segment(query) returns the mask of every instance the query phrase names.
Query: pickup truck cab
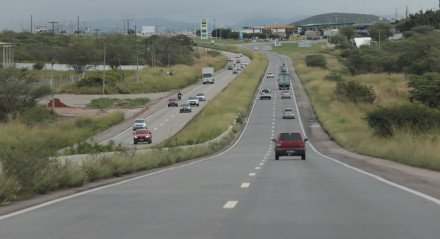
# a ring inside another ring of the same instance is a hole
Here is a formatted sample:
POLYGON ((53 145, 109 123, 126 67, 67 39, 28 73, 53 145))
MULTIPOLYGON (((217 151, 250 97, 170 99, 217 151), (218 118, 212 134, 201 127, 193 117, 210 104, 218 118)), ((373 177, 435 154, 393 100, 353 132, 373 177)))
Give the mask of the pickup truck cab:
POLYGON ((280 155, 281 156, 301 156, 301 159, 304 160, 306 159, 306 151, 305 142, 309 140, 308 139, 303 137, 302 133, 296 132, 283 132, 285 133, 280 133, 277 138, 278 139, 273 139, 271 140, 275 142, 275 160, 279 160, 280 155))

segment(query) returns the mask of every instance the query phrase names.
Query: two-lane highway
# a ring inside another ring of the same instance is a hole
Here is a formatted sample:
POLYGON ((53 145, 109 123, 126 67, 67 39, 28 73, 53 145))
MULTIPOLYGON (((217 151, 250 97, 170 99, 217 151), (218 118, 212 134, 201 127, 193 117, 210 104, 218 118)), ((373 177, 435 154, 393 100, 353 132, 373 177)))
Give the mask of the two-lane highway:
MULTIPOLYGON (((275 162, 272 135, 285 131, 303 131, 299 119, 282 119, 281 112, 284 107, 296 107, 294 99, 281 99, 274 79, 264 79, 261 88, 272 88, 274 100, 256 100, 244 132, 235 145, 219 155, 179 166, 168 168, 104 188, 99 188, 11 215, 0 217, 0 239, 100 238, 104 239, 117 238, 187 239, 276 238, 333 238, 337 239, 370 238, 440 238, 440 204, 433 200, 429 200, 395 185, 385 183, 375 178, 337 163, 319 154, 311 147, 307 146, 307 160, 302 160, 298 157, 283 157, 275 162)), ((282 57, 270 52, 266 52, 270 61, 269 70, 275 73, 283 62, 282 57)))

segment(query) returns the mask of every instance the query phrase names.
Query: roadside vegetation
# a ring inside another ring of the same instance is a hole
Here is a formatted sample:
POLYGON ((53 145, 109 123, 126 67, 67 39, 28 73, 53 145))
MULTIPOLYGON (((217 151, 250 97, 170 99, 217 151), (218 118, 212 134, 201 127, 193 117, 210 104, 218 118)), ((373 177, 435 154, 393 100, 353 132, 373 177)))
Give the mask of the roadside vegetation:
POLYGON ((131 108, 143 106, 149 102, 148 98, 127 99, 106 98, 100 98, 98 99, 92 99, 90 103, 86 105, 87 108, 98 109, 117 108, 121 107, 122 108, 131 108))
POLYGON ((304 59, 304 52, 298 52, 284 47, 275 50, 280 53, 288 55, 293 59, 295 69, 299 75, 312 103, 318 118, 325 130, 329 133, 330 137, 347 149, 362 154, 396 161, 413 166, 440 171, 440 130, 439 119, 440 111, 438 104, 440 97, 437 82, 440 78, 436 55, 440 48, 438 34, 432 27, 417 27, 405 33, 404 39, 393 41, 383 41, 381 45, 365 46, 358 48, 353 48, 344 41, 336 42, 336 49, 326 49, 322 46, 315 46, 310 49, 315 51, 306 54, 323 53, 328 63, 326 68, 314 67, 308 67, 304 59), (428 52, 421 49, 432 49, 428 52))

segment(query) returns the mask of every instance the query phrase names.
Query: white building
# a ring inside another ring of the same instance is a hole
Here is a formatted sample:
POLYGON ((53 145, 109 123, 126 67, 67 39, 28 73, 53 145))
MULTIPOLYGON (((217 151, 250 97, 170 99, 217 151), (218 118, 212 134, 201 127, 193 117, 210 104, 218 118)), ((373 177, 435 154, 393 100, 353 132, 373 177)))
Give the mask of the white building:
POLYGON ((155 34, 156 32, 156 27, 154 26, 142 26, 141 31, 141 35, 146 36, 150 36, 155 34))

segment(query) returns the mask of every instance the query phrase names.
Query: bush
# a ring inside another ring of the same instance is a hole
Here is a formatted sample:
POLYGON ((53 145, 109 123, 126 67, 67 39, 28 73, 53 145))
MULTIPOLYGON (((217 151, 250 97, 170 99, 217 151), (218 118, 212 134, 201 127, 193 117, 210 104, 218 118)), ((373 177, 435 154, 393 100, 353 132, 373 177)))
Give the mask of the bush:
POLYGON ((417 101, 429 107, 434 108, 440 109, 440 73, 428 73, 421 76, 413 75, 410 78, 408 85, 412 88, 409 92, 411 101, 417 101))
POLYGON ((321 54, 318 54, 314 55, 310 55, 306 56, 305 61, 307 66, 310 67, 318 67, 325 68, 327 65, 327 61, 323 55, 321 54))
POLYGON ((44 62, 37 62, 33 64, 33 69, 36 70, 42 70, 44 68, 45 64, 44 62))
POLYGON ((355 103, 373 103, 376 97, 375 93, 373 88, 355 81, 339 81, 336 86, 335 92, 335 96, 340 100, 345 101, 349 101, 355 103))
POLYGON ((218 51, 216 50, 209 50, 208 49, 207 54, 213 57, 217 57, 218 56, 222 54, 218 51))
POLYGON ((20 113, 19 117, 20 121, 28 125, 34 125, 38 123, 43 123, 50 122, 56 119, 57 117, 56 113, 45 106, 36 106, 25 110, 20 113))
POLYGON ((389 107, 380 107, 372 111, 367 113, 365 119, 373 130, 375 134, 381 137, 385 137, 392 136, 395 130, 401 128, 408 128, 412 133, 417 134, 423 133, 435 128, 440 128, 440 111, 432 109, 420 104, 407 104, 405 105, 396 105, 389 107))

